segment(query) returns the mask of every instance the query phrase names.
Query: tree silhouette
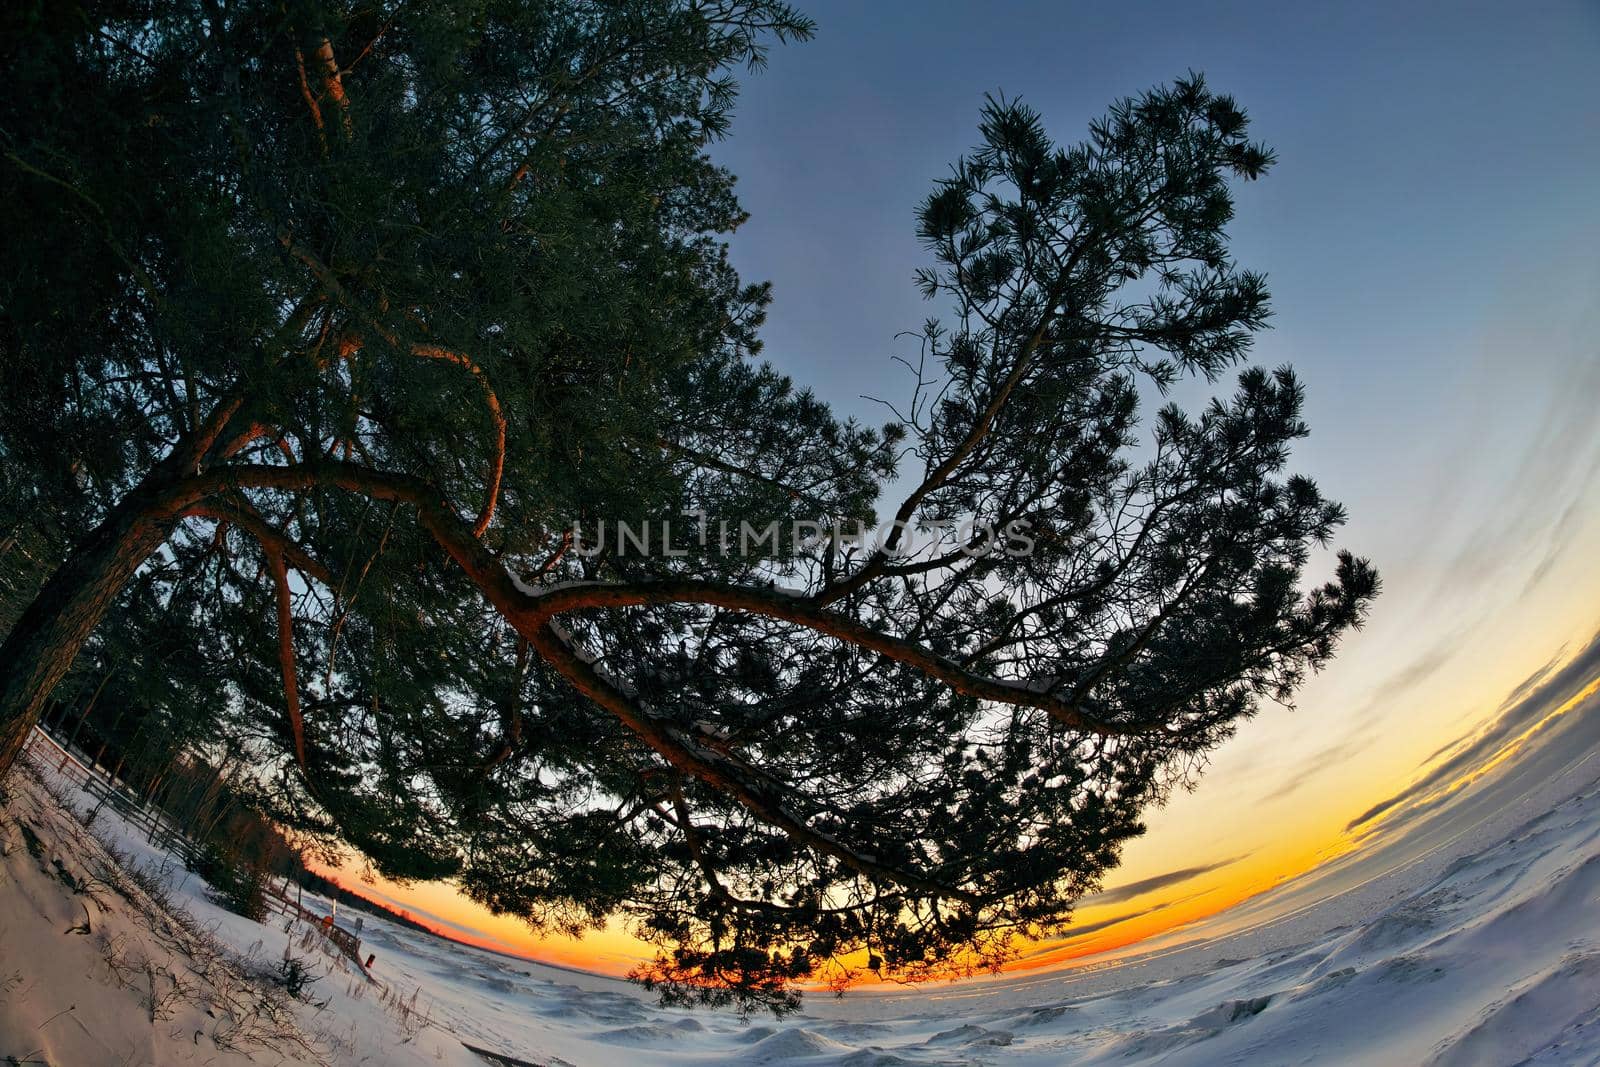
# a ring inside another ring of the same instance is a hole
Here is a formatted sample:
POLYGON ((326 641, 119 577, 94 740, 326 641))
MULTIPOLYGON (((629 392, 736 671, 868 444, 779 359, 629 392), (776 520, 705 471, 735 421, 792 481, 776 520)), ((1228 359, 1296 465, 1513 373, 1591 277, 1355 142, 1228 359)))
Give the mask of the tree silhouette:
POLYGON ((622 913, 663 952, 636 975, 672 1000, 792 1006, 796 979, 850 980, 863 966, 909 980, 999 965, 1022 935, 1060 927, 1159 799, 1266 698, 1285 700, 1361 618, 1378 585, 1366 562, 1341 553, 1329 584, 1300 591, 1309 552, 1342 522, 1342 510, 1284 467, 1303 425, 1300 388, 1290 371, 1243 370, 1235 392, 1191 417, 1168 404, 1141 434, 1141 396, 1191 374, 1214 380, 1241 361, 1267 315, 1265 282, 1230 259, 1231 185, 1271 166, 1237 106, 1193 76, 1115 105, 1082 145, 1058 148, 1021 103, 991 101, 975 148, 923 204, 916 220, 933 262, 918 279, 944 318, 927 323, 910 396, 881 430, 845 421, 753 357, 766 290, 738 280, 717 237, 742 221, 728 176, 704 152, 727 127, 734 63, 760 63, 764 39, 806 36, 810 23, 778 3, 651 2, 483 6, 463 14, 308 3, 23 9, 6 58, 18 89, 4 105, 6 202, 29 217, 4 279, 5 464, 80 535, 0 647, 0 706, 8 765, 50 691, 133 574, 155 566, 170 576, 161 610, 204 619, 233 695, 232 729, 256 732, 262 786, 283 822, 353 844, 394 877, 452 876, 474 898, 540 925, 577 931, 622 913), (730 551, 725 531, 776 531, 775 551, 730 551), (669 543, 573 538, 620 521, 669 543), (892 508, 884 537, 849 540, 885 498, 892 508))

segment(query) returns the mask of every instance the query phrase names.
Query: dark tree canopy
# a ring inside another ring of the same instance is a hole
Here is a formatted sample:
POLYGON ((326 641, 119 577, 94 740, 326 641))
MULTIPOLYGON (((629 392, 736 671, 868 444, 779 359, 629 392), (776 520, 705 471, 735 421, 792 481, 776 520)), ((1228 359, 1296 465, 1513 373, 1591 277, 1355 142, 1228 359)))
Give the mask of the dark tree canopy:
POLYGON ((1058 147, 1021 103, 990 102, 975 150, 935 187, 915 218, 932 263, 918 277, 938 316, 926 325, 910 394, 881 429, 852 423, 754 358, 767 288, 739 280, 721 242, 744 218, 707 144, 727 131, 736 71, 811 25, 770 0, 398 5, 149 1, 15 6, 4 15, 0 190, 14 242, 0 277, 0 457, 12 529, 45 530, 60 552, 0 649, 3 768, 81 647, 102 658, 146 631, 192 635, 184 685, 228 698, 202 701, 214 733, 256 754, 260 801, 290 826, 353 846, 390 877, 452 877, 475 899, 548 928, 579 931, 621 914, 663 951, 639 976, 672 999, 787 1007, 797 980, 846 981, 864 966, 909 981, 999 965, 1023 936, 1059 928, 1142 828, 1139 819, 1266 699, 1286 700, 1362 617, 1378 581, 1366 562, 1341 553, 1328 583, 1302 590, 1302 573, 1343 512, 1285 464, 1305 425, 1292 372, 1243 369, 1233 393, 1192 416, 1168 405, 1141 423, 1141 403, 1185 375, 1217 380, 1240 365, 1268 314, 1264 278, 1234 264, 1225 241, 1235 185, 1270 168, 1239 107, 1194 76, 1115 105, 1081 145, 1058 147), (723 551, 721 523, 780 531, 777 552, 723 551), (673 552, 617 542, 617 521, 676 533, 673 552), (986 550, 973 522, 1013 534, 1012 551, 986 550), (875 542, 831 536, 882 520, 893 532, 875 542))

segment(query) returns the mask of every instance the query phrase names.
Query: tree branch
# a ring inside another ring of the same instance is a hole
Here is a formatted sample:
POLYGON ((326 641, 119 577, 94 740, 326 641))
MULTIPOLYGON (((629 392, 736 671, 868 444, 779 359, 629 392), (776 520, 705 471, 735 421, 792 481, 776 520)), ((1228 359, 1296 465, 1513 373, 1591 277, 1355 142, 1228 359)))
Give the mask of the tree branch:
POLYGON ((303 489, 315 484, 332 485, 379 499, 396 500, 418 506, 420 522, 463 569, 506 620, 538 646, 537 630, 560 614, 576 610, 687 603, 723 607, 789 622, 851 643, 917 669, 967 695, 1006 704, 1040 708, 1065 726, 1104 736, 1125 736, 1147 732, 1110 723, 1059 696, 1020 683, 981 676, 915 642, 889 635, 802 598, 773 590, 694 580, 662 580, 627 583, 574 583, 536 592, 523 584, 475 538, 434 488, 418 480, 347 463, 335 462, 316 466, 274 467, 244 466, 221 469, 209 476, 229 488, 303 489))
POLYGON ((491 523, 497 507, 505 462, 507 425, 498 396, 481 367, 464 354, 432 345, 414 344, 411 349, 413 354, 423 358, 440 360, 464 367, 480 383, 495 432, 494 457, 492 461, 486 500, 482 506, 473 529, 473 537, 481 537, 491 523))
MULTIPOLYGON (((554 622, 543 622, 528 635, 538 653, 580 693, 615 716, 677 770, 689 774, 739 802, 758 818, 819 852, 831 856, 863 875, 935 897, 977 903, 973 894, 882 863, 871 856, 852 849, 830 835, 817 830, 787 810, 780 799, 768 795, 732 772, 727 763, 682 734, 674 725, 655 716, 572 647, 554 622)), ((527 618, 516 623, 520 632, 527 618)))
POLYGON ((338 584, 332 573, 325 565, 308 554, 305 549, 282 532, 269 524, 248 505, 217 499, 211 499, 189 508, 185 514, 231 524, 251 534, 262 546, 268 557, 275 555, 282 557, 297 570, 331 587, 338 584))

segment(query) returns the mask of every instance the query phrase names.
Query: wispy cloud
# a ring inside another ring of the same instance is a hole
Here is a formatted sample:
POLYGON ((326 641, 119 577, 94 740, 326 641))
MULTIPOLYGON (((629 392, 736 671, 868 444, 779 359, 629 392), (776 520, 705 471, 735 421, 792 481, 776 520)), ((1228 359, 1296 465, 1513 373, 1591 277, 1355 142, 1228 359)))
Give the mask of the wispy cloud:
POLYGON ((1436 754, 1452 753, 1425 775, 1402 790, 1370 807, 1347 824, 1346 832, 1356 830, 1383 815, 1463 776, 1479 765, 1493 758, 1512 737, 1534 723, 1550 709, 1569 699, 1600 674, 1600 632, 1587 645, 1558 670, 1549 662, 1513 689, 1502 704, 1500 714, 1488 725, 1440 749, 1436 754))
POLYGON ((1162 911, 1170 907, 1172 903, 1164 903, 1090 923, 1073 925, 1060 936, 1044 943, 1023 955, 1021 959, 1033 959, 1056 952, 1069 942, 1117 925, 1162 911))
POLYGON ((1314 780, 1314 774, 1353 756, 1370 747, 1378 738, 1378 732, 1369 725, 1358 732, 1317 752, 1302 763, 1279 785, 1261 796, 1258 802, 1267 803, 1281 800, 1297 791, 1314 780))
POLYGON ((1406 694, 1422 685, 1446 667, 1460 650, 1468 628, 1463 626, 1449 631, 1412 660, 1407 666, 1396 671, 1372 688, 1369 700, 1351 718, 1352 722, 1363 727, 1369 726, 1393 712, 1396 706, 1406 694))
POLYGON ((1246 858, 1248 853, 1209 864, 1181 869, 1148 878, 1083 898, 1079 906, 1113 904, 1132 899, 1150 892, 1187 881, 1230 865, 1246 858))
MULTIPOLYGON (((1507 476, 1477 510, 1478 522, 1464 530, 1428 604, 1433 610, 1476 589, 1533 590, 1575 545, 1583 514, 1592 506, 1596 475, 1600 470, 1600 421, 1595 420, 1593 398, 1600 389, 1600 360, 1581 360, 1550 392, 1534 425, 1539 428, 1525 440, 1507 476), (1461 575, 1472 575, 1472 583, 1460 583, 1461 575)), ((1467 466, 1457 477, 1464 494, 1469 484, 1484 492, 1482 474, 1467 466)))

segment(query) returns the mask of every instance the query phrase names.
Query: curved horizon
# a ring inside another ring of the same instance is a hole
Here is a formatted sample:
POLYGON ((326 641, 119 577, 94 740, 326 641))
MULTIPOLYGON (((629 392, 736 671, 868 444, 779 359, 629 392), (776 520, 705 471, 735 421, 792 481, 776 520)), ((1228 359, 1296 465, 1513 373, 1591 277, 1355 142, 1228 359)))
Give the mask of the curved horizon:
MULTIPOLYGON (((910 275, 924 260, 911 224, 914 205, 975 138, 977 112, 986 91, 1026 98, 1059 141, 1073 143, 1112 100, 1194 69, 1237 98, 1280 159, 1270 175, 1241 189, 1232 235, 1241 263, 1268 273, 1275 316, 1250 362, 1293 365, 1306 383, 1310 435, 1295 458, 1352 516, 1336 540, 1379 564, 1387 586, 1370 622, 1297 697, 1297 712, 1269 705, 1215 753, 1197 788, 1153 812, 1099 896, 1085 899, 1066 935, 1029 946, 1014 971, 1071 966, 1148 946, 1385 839, 1385 805, 1457 758, 1461 747, 1537 694, 1540 683, 1593 652, 1600 564, 1585 548, 1600 540, 1600 420, 1599 331, 1600 133, 1600 10, 1565 2, 1522 13, 1475 5, 1446 17, 1374 4, 1306 11, 1242 4, 1207 13, 1169 2, 1139 8, 1028 2, 973 17, 955 4, 897 13, 828 2, 804 5, 820 24, 816 41, 774 49, 769 68, 746 78, 731 136, 715 152, 736 174, 750 220, 733 241, 734 261, 749 280, 772 279, 776 298, 763 334, 767 358, 844 413, 875 422, 905 380, 891 357, 906 350, 895 335, 936 310, 917 298, 910 275)), ((446 887, 375 885, 369 890, 496 949, 609 974, 621 973, 649 951, 615 925, 579 941, 532 935, 516 920, 494 918, 446 887)), ((1188 381, 1173 396, 1192 408, 1213 390, 1188 381)))

